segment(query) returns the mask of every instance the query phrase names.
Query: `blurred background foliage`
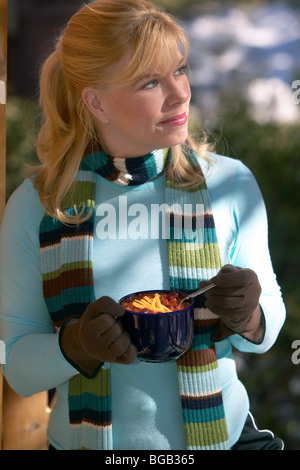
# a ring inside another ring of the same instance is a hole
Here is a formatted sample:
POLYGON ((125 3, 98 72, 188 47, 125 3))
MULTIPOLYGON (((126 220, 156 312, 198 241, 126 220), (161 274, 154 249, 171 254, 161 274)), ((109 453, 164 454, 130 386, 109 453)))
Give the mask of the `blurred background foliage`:
POLYGON ((288 450, 300 450, 300 365, 294 365, 291 360, 292 351, 291 346, 293 341, 300 338, 300 329, 299 308, 300 304, 299 275, 300 254, 298 230, 300 226, 299 214, 300 194, 299 190, 300 180, 299 153, 299 124, 277 126, 273 124, 262 125, 255 122, 249 117, 245 103, 241 100, 234 109, 223 106, 222 128, 216 131, 218 153, 225 154, 242 160, 253 172, 260 186, 267 207, 269 226, 269 245, 274 268, 281 288, 287 311, 287 318, 276 343, 270 351, 263 355, 244 355, 236 353, 239 366, 239 375, 248 390, 253 411, 259 422, 260 426, 268 428, 284 439, 288 450))
MULTIPOLYGON (((300 450, 300 366, 291 362, 293 340, 300 340, 300 327, 299 308, 300 304, 299 273, 300 252, 299 243, 299 208, 300 204, 299 189, 300 178, 299 151, 300 147, 299 130, 299 122, 295 122, 280 124, 272 122, 261 123, 256 121, 249 110, 249 105, 240 91, 232 89, 218 97, 219 103, 218 121, 215 125, 204 124, 215 143, 217 153, 223 154, 240 159, 252 170, 260 186, 267 208, 269 220, 269 242, 274 268, 281 286, 287 310, 287 319, 276 343, 270 351, 263 355, 247 355, 236 352, 239 375, 249 392, 253 412, 261 428, 268 428, 284 439, 286 450, 300 450)), ((24 179, 24 164, 32 164, 37 162, 34 147, 40 120, 39 116, 40 112, 37 100, 18 96, 10 88, 7 109, 7 198, 24 179)), ((189 7, 207 5, 207 1, 196 2, 192 0, 161 0, 156 2, 181 18, 188 18, 189 7)), ((198 104, 193 101, 191 125, 194 133, 199 132, 205 120, 198 110, 198 104)), ((252 5, 270 3, 256 0, 252 5)), ((236 6, 243 2, 227 2, 236 6)), ((295 7, 300 6, 298 2, 291 2, 295 7)))
POLYGON ((7 135, 6 139, 7 151, 7 158, 6 167, 7 171, 6 180, 6 193, 8 197, 23 180, 27 173, 27 165, 34 165, 38 163, 38 159, 35 152, 35 141, 38 134, 40 110, 37 100, 22 97, 14 94, 12 89, 9 88, 6 113, 7 115, 7 135))

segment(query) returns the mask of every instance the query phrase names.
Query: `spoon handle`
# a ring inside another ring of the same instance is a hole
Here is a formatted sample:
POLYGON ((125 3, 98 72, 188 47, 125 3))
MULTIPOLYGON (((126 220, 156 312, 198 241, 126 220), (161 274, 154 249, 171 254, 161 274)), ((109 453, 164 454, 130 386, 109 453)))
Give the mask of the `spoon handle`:
POLYGON ((190 298, 193 298, 201 294, 214 287, 216 286, 212 283, 208 285, 207 286, 200 289, 194 292, 193 293, 186 296, 182 299, 179 305, 179 306, 186 300, 190 298))

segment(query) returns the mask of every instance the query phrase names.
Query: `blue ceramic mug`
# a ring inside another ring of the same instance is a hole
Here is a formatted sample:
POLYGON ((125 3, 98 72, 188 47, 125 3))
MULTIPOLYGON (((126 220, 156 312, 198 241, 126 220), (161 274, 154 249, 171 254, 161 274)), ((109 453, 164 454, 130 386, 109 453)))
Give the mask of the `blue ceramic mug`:
MULTIPOLYGON (((125 309, 125 313, 120 319, 124 330, 128 332, 134 345, 137 347, 138 352, 137 356, 139 360, 147 362, 165 362, 178 359, 190 347, 193 337, 194 311, 194 299, 189 299, 189 305, 179 310, 165 313, 153 313, 137 312, 125 309)), ((120 299, 119 303, 129 298, 138 294, 142 294, 146 295, 156 293, 161 294, 175 292, 170 290, 154 290, 134 293, 125 296, 120 299)))

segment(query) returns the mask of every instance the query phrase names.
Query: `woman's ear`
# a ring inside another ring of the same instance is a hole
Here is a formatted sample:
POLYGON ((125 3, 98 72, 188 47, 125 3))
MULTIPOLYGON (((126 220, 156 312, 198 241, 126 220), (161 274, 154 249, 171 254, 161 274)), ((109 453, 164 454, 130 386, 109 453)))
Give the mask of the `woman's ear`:
POLYGON ((81 96, 83 101, 89 110, 100 122, 104 124, 108 123, 108 117, 103 108, 101 100, 99 91, 94 88, 90 87, 87 87, 82 90, 81 96))

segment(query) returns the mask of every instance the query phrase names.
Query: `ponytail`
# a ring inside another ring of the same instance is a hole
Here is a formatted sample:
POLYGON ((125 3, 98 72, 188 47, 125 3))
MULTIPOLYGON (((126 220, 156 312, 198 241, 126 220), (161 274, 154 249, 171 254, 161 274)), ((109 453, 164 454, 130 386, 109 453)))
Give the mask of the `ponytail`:
MULTIPOLYGON (((45 62, 41 72, 40 83, 40 104, 43 110, 44 121, 38 137, 36 148, 41 164, 35 170, 36 175, 34 185, 38 191, 41 202, 46 211, 63 222, 70 222, 70 216, 64 214, 61 204, 63 199, 70 189, 76 177, 83 154, 91 138, 85 130, 81 117, 83 112, 83 104, 80 95, 70 91, 67 86, 61 64, 61 48, 59 43, 55 50, 45 62)), ((85 119, 90 118, 86 115, 85 119)))

